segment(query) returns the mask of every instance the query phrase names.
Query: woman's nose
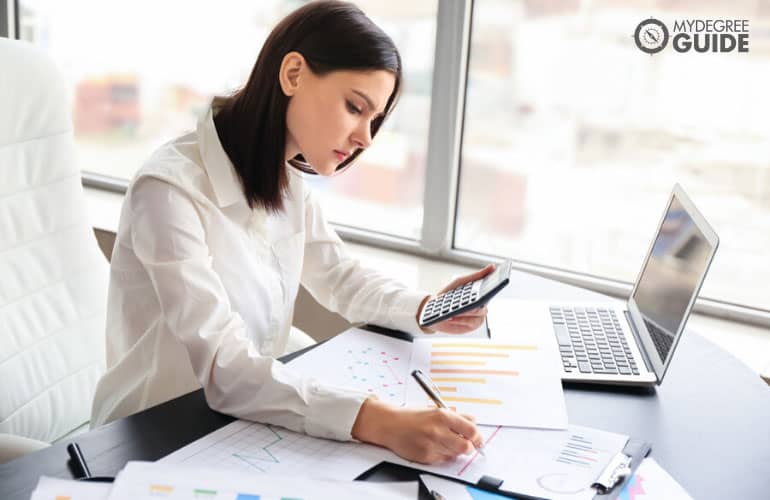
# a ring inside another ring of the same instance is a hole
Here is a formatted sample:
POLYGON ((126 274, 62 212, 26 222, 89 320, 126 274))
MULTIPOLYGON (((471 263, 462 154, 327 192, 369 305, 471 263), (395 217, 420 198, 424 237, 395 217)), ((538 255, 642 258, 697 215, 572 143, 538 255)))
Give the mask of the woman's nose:
POLYGON ((371 134, 370 125, 368 122, 364 122, 364 125, 358 127, 352 136, 352 140, 356 147, 363 149, 369 147, 372 141, 371 134))

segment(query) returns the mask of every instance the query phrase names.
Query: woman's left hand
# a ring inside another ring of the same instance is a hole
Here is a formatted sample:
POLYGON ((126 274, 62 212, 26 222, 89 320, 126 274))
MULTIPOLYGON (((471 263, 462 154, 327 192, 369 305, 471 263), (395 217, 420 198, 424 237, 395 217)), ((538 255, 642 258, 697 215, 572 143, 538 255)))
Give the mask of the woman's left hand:
MULTIPOLYGON (((437 331, 452 334, 461 334, 473 331, 480 327, 484 323, 487 313, 487 309, 485 305, 484 307, 472 309, 456 315, 446 320, 433 324, 429 327, 423 327, 423 331, 427 333, 434 333, 437 331)), ((438 295, 470 282, 480 279, 493 272, 495 268, 495 264, 489 264, 480 270, 468 275, 459 277, 455 279, 448 285, 439 291, 438 295)), ((419 318, 425 305, 431 297, 426 297, 418 309, 417 318, 419 318)))

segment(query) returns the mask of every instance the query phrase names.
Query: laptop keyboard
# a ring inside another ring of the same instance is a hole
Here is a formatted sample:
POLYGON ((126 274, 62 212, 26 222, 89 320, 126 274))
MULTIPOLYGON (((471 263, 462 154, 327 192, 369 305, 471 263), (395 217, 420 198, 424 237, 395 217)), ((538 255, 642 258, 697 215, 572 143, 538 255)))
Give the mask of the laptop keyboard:
POLYGON ((550 311, 554 328, 557 338, 565 372, 605 374, 638 375, 639 371, 614 310, 601 308, 551 307, 550 311))
POLYGON ((659 328, 648 320, 643 319, 646 327, 654 344, 660 359, 665 360, 672 346, 674 337, 668 334, 663 330, 659 328))

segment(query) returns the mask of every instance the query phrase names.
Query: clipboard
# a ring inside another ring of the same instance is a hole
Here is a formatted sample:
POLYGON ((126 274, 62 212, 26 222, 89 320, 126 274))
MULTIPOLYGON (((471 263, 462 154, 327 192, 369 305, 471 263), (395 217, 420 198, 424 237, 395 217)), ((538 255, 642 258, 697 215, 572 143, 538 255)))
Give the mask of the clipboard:
POLYGON ((628 457, 628 464, 624 467, 616 467, 614 471, 612 470, 613 460, 608 466, 598 479, 602 479, 605 474, 608 479, 607 486, 603 485, 600 487, 605 489, 604 493, 598 493, 594 496, 594 500, 615 500, 632 477, 636 470, 642 462, 649 454, 651 450, 651 444, 645 441, 630 439, 620 454, 628 457))
MULTIPOLYGON (((616 499, 641 463, 651 450, 651 445, 647 442, 630 438, 622 451, 613 458, 591 487, 597 491, 592 500, 612 500, 616 499)), ((487 491, 501 495, 521 500, 550 500, 546 497, 538 497, 507 490, 503 486, 503 480, 490 476, 483 476, 476 484, 454 478, 432 473, 431 474, 487 491)))

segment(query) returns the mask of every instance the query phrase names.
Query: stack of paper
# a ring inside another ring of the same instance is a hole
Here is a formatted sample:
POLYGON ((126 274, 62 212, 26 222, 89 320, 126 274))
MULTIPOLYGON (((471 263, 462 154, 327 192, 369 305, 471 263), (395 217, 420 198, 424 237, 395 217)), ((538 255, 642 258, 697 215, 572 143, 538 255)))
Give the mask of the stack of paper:
POLYGON ((132 462, 117 476, 109 500, 157 500, 157 496, 180 499, 231 500, 278 500, 285 499, 302 500, 327 499, 331 498, 347 500, 364 498, 377 500, 392 499, 415 499, 417 494, 417 483, 371 483, 347 481, 334 481, 311 479, 296 473, 290 476, 273 475, 269 476, 239 473, 215 468, 189 468, 160 463, 132 462))
MULTIPOLYGON (((408 462, 386 449, 362 443, 325 440, 296 433, 280 427, 238 420, 184 447, 153 464, 128 464, 111 490, 100 484, 42 480, 33 499, 62 497, 71 500, 98 500, 109 494, 109 500, 157 497, 248 500, 274 498, 377 498, 381 495, 403 495, 405 490, 386 491, 381 484, 371 485, 349 482, 383 460, 474 483, 485 475, 503 480, 502 490, 561 500, 589 500, 595 493, 590 486, 613 457, 625 447, 627 436, 568 424, 560 379, 559 358, 536 339, 527 341, 448 338, 424 338, 409 342, 354 328, 292 362, 291 366, 326 383, 356 389, 391 402, 416 406, 435 405, 411 378, 410 371, 419 368, 436 382, 446 403, 458 411, 474 415, 479 424, 484 441, 485 457, 475 452, 444 464, 429 466, 408 462)), ((626 492, 628 500, 639 499, 643 488, 655 491, 664 476, 652 465, 640 470, 634 488, 626 492)), ((417 497, 413 488, 406 497, 417 497)))
POLYGON ((114 483, 93 483, 42 478, 32 496, 32 500, 156 500, 160 498, 184 500, 323 500, 331 498, 345 500, 356 500, 363 498, 374 500, 398 499, 409 500, 417 499, 418 487, 417 482, 399 483, 374 483, 309 479, 301 475, 287 476, 257 476, 213 468, 193 468, 146 462, 129 462, 116 478, 114 483))
POLYGON ((567 431, 528 429, 493 426, 478 426, 484 440, 485 456, 475 453, 458 457, 455 461, 432 466, 414 463, 403 459, 388 450, 362 443, 345 443, 319 439, 271 426, 241 421, 236 421, 164 458, 160 462, 199 467, 215 467, 254 475, 295 474, 304 477, 352 479, 381 462, 386 461, 475 483, 485 474, 504 480, 503 489, 538 496, 563 500, 582 500, 591 498, 593 491, 589 487, 614 455, 622 450, 627 441, 627 436, 571 425, 567 431))

